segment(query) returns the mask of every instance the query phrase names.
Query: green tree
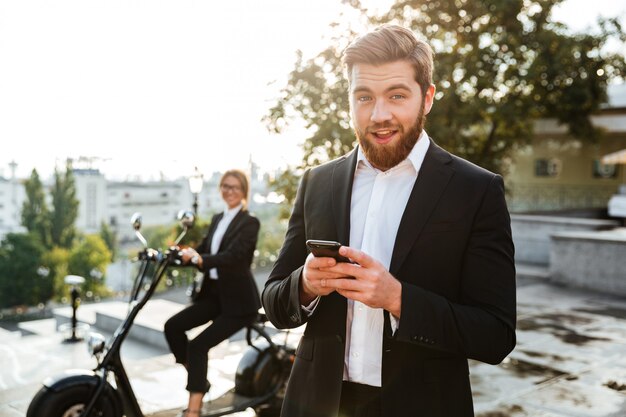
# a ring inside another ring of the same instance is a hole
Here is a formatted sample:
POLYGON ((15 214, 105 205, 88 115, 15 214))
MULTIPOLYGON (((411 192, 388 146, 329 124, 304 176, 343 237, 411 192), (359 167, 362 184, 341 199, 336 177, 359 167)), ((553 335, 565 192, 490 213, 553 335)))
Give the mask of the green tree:
POLYGON ((0 244, 0 307, 10 307, 22 305, 34 305, 48 301, 52 295, 52 279, 50 275, 42 272, 46 271, 42 266, 42 257, 45 250, 38 237, 33 234, 17 234, 9 233, 0 244))
MULTIPOLYGON (((195 247, 199 245, 208 232, 210 224, 209 222, 197 219, 193 227, 187 231, 180 243, 181 246, 190 246, 195 247)), ((167 246, 173 244, 182 231, 182 228, 178 223, 170 229, 170 233, 167 238, 163 243, 167 246)))
MULTIPOLYGON (((208 232, 209 223, 196 218, 196 221, 193 227, 189 229, 179 244, 180 247, 197 247, 208 232)), ((185 266, 177 268, 171 268, 168 272, 170 279, 165 282, 165 285, 181 285, 185 286, 191 284, 197 273, 196 267, 185 266)), ((172 245, 181 232, 183 227, 177 223, 169 227, 169 234, 158 237, 160 240, 155 247, 167 248, 172 245)))
POLYGON ((81 276, 85 278, 85 282, 82 286, 81 290, 83 294, 87 294, 91 292, 93 296, 99 296, 108 295, 108 292, 104 284, 106 268, 111 258, 111 254, 106 244, 99 235, 86 235, 77 242, 69 252, 68 267, 69 274, 81 276))
MULTIPOLYGON (((506 174, 512 151, 519 145, 528 142, 533 134, 533 121, 542 118, 555 118, 568 128, 573 137, 592 141, 600 139, 602 132, 592 126, 590 117, 606 100, 606 89, 609 81, 622 76, 626 69, 623 54, 606 52, 604 47, 610 39, 624 42, 626 37, 616 19, 599 20, 599 31, 594 34, 571 34, 564 25, 551 21, 551 10, 560 0, 489 0, 460 2, 455 0, 407 1, 398 0, 383 17, 369 17, 371 24, 399 23, 423 34, 435 51, 434 83, 437 87, 434 107, 428 117, 426 129, 438 144, 454 153, 489 169, 506 174)), ((278 100, 264 118, 269 130, 279 134, 294 119, 303 119, 311 134, 304 144, 303 162, 271 185, 291 203, 293 197, 294 175, 298 175, 302 169, 342 154, 353 147, 355 139, 349 125, 348 85, 340 64, 341 51, 355 35, 348 30, 346 35, 333 39, 332 44, 314 58, 304 61, 300 55, 278 100)), ((350 4, 363 10, 358 0, 352 0, 350 4)))
POLYGON ((55 169, 53 186, 51 190, 52 202, 52 210, 50 214, 50 232, 52 245, 64 248, 71 248, 76 235, 75 221, 78 215, 78 209, 79 203, 76 197, 75 183, 71 163, 68 161, 66 165, 66 169, 64 174, 60 172, 58 168, 55 169))
POLYGON ((23 204, 21 214, 21 223, 29 232, 39 237, 42 244, 46 246, 50 245, 50 216, 46 202, 44 189, 37 170, 33 169, 29 179, 25 181, 24 185, 26 194, 26 198, 23 204))
POLYGON ((115 232, 108 226, 106 222, 101 222, 99 235, 105 243, 111 254, 110 262, 114 261, 117 253, 117 237, 115 232))
POLYGON ((609 39, 625 39, 617 19, 600 20, 598 34, 570 34, 564 25, 551 21, 551 11, 561 0, 510 1, 488 0, 461 3, 451 0, 435 0, 427 3, 415 1, 398 1, 382 20, 395 20, 423 33, 436 51, 435 80, 438 88, 437 101, 429 117, 428 130, 445 148, 491 170, 507 173, 507 161, 516 145, 529 142, 533 134, 533 121, 542 118, 554 118, 566 126, 574 138, 597 141, 602 133, 591 125, 590 117, 607 99, 607 82, 625 73, 624 55, 602 51, 609 39), (405 13, 408 8, 414 9, 414 13, 405 13))
POLYGON ((254 260, 255 267, 260 268, 266 268, 271 267, 276 260, 280 249, 282 246, 287 227, 287 221, 281 218, 277 215, 280 208, 273 204, 266 204, 256 209, 255 214, 261 223, 254 260))
POLYGON ((49 270, 50 277, 53 287, 53 297, 57 300, 61 300, 63 296, 67 296, 68 290, 67 286, 64 281, 64 278, 69 274, 68 272, 69 250, 64 248, 54 247, 43 254, 42 262, 49 270))

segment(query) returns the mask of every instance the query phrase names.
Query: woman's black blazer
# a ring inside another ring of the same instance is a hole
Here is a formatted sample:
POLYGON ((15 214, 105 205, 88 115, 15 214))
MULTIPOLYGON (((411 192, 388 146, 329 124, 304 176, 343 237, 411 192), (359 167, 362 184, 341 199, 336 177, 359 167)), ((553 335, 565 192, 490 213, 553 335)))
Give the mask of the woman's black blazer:
POLYGON ((260 224, 259 220, 243 208, 237 214, 228 227, 223 237, 217 253, 211 254, 211 242, 217 226, 224 213, 217 214, 213 217, 207 235, 196 249, 203 261, 202 271, 204 275, 203 282, 197 298, 201 299, 208 296, 208 285, 217 285, 222 314, 233 316, 241 316, 257 312, 261 305, 259 293, 252 274, 251 266, 257 241, 260 224), (210 280, 209 273, 210 268, 217 268, 218 280, 210 280))

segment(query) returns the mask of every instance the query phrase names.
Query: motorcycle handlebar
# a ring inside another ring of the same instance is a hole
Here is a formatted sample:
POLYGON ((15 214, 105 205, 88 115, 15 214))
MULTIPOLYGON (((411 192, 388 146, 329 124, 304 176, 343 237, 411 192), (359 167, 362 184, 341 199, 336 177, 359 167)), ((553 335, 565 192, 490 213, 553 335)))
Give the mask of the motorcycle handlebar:
POLYGON ((159 280, 161 276, 169 266, 178 266, 182 264, 181 253, 179 246, 171 246, 164 252, 151 248, 146 248, 138 253, 136 260, 141 261, 141 265, 134 281, 133 287, 129 301, 129 303, 136 301, 146 279, 151 275, 153 282, 152 286, 157 284, 153 279, 159 280), (148 268, 149 263, 157 264, 156 269, 148 268))
POLYGON ((181 265, 182 263, 182 252, 178 246, 171 246, 164 252, 151 248, 147 248, 139 252, 135 260, 153 262, 159 262, 167 258, 168 264, 181 265))

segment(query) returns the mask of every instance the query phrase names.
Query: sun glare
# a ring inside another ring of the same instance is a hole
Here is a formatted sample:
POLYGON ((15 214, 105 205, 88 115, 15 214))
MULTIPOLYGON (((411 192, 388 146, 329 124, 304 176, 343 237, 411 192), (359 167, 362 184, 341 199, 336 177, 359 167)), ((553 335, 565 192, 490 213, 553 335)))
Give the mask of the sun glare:
MULTIPOLYGON (((299 162, 301 154, 300 144, 307 134, 297 122, 279 137, 268 132, 261 119, 280 96, 280 91, 286 84, 299 50, 307 57, 312 57, 326 46, 333 34, 332 22, 356 25, 357 14, 340 0, 247 0, 216 2, 211 1, 177 0, 124 2, 71 0, 57 1, 0 2, 0 137, 4 146, 0 158, 0 176, 10 176, 8 163, 16 161, 18 177, 25 177, 36 167, 44 178, 51 174, 55 164, 63 164, 67 157, 86 160, 112 178, 174 178, 187 175, 197 165, 205 174, 233 167, 246 168, 251 159, 266 172, 299 162)), ((590 26, 598 13, 623 15, 625 7, 611 0, 566 0, 554 15, 584 30, 584 21, 590 26)), ((387 9, 394 0, 365 0, 361 3, 371 11, 379 13, 387 9)))

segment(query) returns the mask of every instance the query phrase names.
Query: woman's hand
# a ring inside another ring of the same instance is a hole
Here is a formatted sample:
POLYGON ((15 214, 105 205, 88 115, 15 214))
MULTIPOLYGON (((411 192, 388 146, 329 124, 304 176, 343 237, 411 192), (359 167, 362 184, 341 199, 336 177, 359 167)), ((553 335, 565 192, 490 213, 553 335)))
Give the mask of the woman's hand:
POLYGON ((202 265, 202 258, 195 249, 191 248, 185 248, 181 250, 181 259, 184 266, 189 264, 194 265, 201 269, 202 265))

